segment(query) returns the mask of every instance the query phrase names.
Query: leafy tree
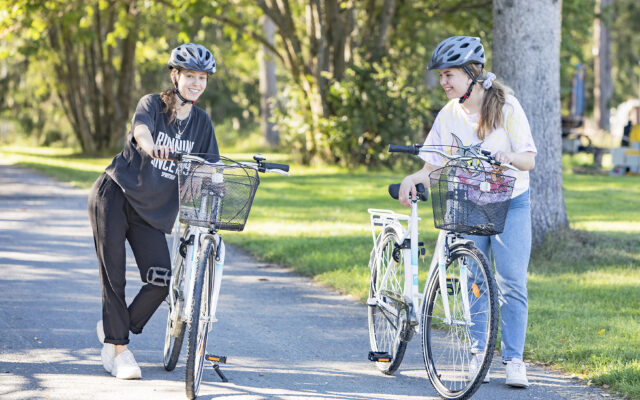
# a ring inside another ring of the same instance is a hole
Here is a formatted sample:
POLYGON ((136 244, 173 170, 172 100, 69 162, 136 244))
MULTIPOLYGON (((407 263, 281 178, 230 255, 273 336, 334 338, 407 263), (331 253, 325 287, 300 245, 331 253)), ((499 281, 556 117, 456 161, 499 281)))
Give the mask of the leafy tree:
POLYGON ((594 15, 595 0, 563 0, 562 5, 561 46, 560 51, 561 69, 560 73, 561 91, 561 98, 564 114, 569 114, 573 75, 576 71, 576 65, 579 63, 589 68, 585 80, 586 91, 588 103, 588 109, 592 109, 592 101, 593 75, 591 67, 593 63, 592 34, 594 15))
POLYGON ((614 80, 614 87, 613 104, 616 105, 630 98, 640 98, 640 3, 635 0, 615 0, 612 5, 615 18, 615 23, 612 27, 612 52, 615 56, 613 68, 614 80))
POLYGON ((426 108, 429 96, 423 90, 424 72, 427 56, 426 47, 432 49, 437 40, 427 37, 427 32, 442 32, 447 25, 436 20, 443 17, 448 20, 465 20, 465 27, 485 26, 477 30, 487 32, 486 21, 490 19, 489 1, 424 1, 375 0, 357 1, 331 0, 310 0, 254 1, 237 0, 224 2, 191 2, 189 8, 193 15, 204 14, 221 23, 234 28, 244 36, 255 40, 271 49, 276 58, 287 73, 280 99, 279 127, 284 140, 307 162, 316 157, 347 164, 374 163, 381 161, 379 157, 362 156, 362 152, 354 151, 354 144, 366 143, 365 136, 374 138, 375 150, 368 150, 378 154, 383 153, 389 137, 402 141, 412 138, 429 120, 430 114, 426 108), (260 18, 266 14, 277 26, 276 42, 272 45, 261 33, 260 18), (406 110, 412 117, 401 122, 399 118, 405 119, 406 112, 395 118, 389 118, 389 113, 380 110, 386 103, 394 110, 406 110), (372 109, 363 111, 358 118, 351 118, 351 114, 359 107, 368 107, 372 109), (455 9, 461 17, 449 17, 455 9), (426 40, 416 42, 416 33, 426 40), (386 87, 395 87, 397 91, 386 91, 386 87), (362 101, 363 96, 377 101, 362 101), (374 83, 386 85, 377 87, 374 83))
POLYGON ((134 79, 134 63, 140 13, 136 1, 102 1, 87 3, 80 1, 62 1, 54 0, 44 3, 32 0, 1 1, 2 9, 6 10, 2 24, 3 29, 9 30, 9 41, 19 32, 24 32, 21 52, 26 55, 46 58, 50 63, 50 71, 56 76, 55 91, 83 150, 93 152, 106 147, 113 147, 120 143, 131 101, 129 91, 134 79))

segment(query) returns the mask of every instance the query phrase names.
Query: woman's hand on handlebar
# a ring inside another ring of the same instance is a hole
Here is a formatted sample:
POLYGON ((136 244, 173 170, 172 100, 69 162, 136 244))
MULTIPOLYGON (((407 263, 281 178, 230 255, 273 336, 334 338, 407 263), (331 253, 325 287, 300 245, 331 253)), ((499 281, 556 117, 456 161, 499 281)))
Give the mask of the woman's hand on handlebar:
POLYGON ((400 186, 398 198, 401 204, 407 207, 411 207, 411 200, 415 199, 417 195, 416 185, 419 183, 423 183, 427 188, 429 185, 429 174, 438 167, 432 165, 426 162, 423 168, 415 173, 404 178, 400 186))
POLYGON ((415 185, 411 176, 407 176, 402 180, 399 191, 398 198, 401 204, 407 207, 411 207, 411 200, 416 198, 417 194, 415 185))
POLYGON ((532 169, 535 165, 535 153, 531 152, 522 152, 518 153, 514 152, 508 152, 498 151, 493 155, 494 159, 502 164, 508 164, 512 166, 521 171, 528 171, 532 169))
POLYGON ((513 153, 509 152, 498 151, 492 156, 496 159, 495 160, 502 164, 511 164, 513 161, 513 153))
POLYGON ((153 158, 155 158, 163 160, 169 160, 170 158, 170 154, 174 152, 173 151, 172 147, 168 146, 162 146, 154 145, 153 147, 152 154, 151 154, 153 158))

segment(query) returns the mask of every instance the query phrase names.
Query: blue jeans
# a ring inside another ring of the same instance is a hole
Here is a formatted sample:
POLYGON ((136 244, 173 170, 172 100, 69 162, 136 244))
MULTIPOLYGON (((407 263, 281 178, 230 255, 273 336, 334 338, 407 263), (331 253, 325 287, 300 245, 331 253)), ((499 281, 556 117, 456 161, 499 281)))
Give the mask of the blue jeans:
POLYGON ((522 359, 523 355, 528 315, 527 273, 531 250, 531 218, 529 190, 511 200, 505 223, 504 231, 500 234, 492 236, 468 236, 475 244, 495 265, 496 277, 500 310, 500 320, 502 344, 501 345, 503 362, 516 358, 522 359))

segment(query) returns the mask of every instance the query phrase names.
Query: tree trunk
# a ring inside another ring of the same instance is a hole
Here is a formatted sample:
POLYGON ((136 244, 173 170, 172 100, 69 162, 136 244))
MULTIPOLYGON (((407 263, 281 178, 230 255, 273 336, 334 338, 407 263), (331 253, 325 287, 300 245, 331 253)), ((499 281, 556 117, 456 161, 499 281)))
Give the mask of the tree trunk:
MULTIPOLYGON (((271 119, 273 115, 273 110, 275 98, 277 92, 275 66, 272 53, 268 47, 262 44, 259 56, 260 60, 260 79, 261 111, 261 127, 264 138, 269 145, 276 146, 279 144, 279 133, 271 119)), ((275 25, 269 17, 265 16, 262 19, 263 34, 266 40, 273 46, 274 42, 275 25)))
POLYGON ((610 32, 608 26, 611 19, 610 12, 612 11, 611 0, 596 0, 595 7, 595 16, 593 33, 594 43, 594 74, 595 78, 594 87, 594 119, 597 126, 602 130, 609 131, 609 123, 610 117, 609 108, 609 104, 613 91, 611 72, 610 32))
POLYGON ((388 38, 391 28, 392 21, 396 10, 396 0, 384 0, 379 10, 375 10, 377 1, 372 0, 367 5, 368 15, 367 13, 368 20, 366 28, 367 30, 366 40, 368 41, 368 60, 371 62, 379 62, 385 53, 388 38))
POLYGON ((135 64, 136 44, 138 40, 139 27, 138 18, 138 10, 134 1, 128 4, 128 16, 133 21, 129 26, 129 30, 126 37, 122 40, 121 47, 121 62, 116 96, 111 99, 112 103, 111 110, 113 110, 113 127, 111 132, 109 132, 109 148, 123 147, 127 134, 126 128, 132 103, 131 90, 132 92, 135 82, 135 64))
POLYGON ((534 244, 539 244, 549 232, 568 226, 562 186, 561 138, 560 71, 559 50, 560 46, 561 0, 530 1, 526 0, 493 0, 493 68, 497 76, 503 79, 508 86, 512 87, 528 118, 537 148, 536 167, 530 172, 531 186, 533 238, 534 244))
POLYGON ((83 151, 87 153, 96 153, 122 146, 131 102, 131 91, 134 83, 135 63, 135 50, 138 33, 136 2, 109 2, 103 10, 96 4, 93 9, 92 34, 89 38, 81 37, 73 23, 64 24, 53 16, 50 21, 49 36, 52 50, 57 54, 55 71, 59 84, 56 89, 60 101, 83 151), (116 18, 131 18, 127 34, 119 43, 119 47, 105 44, 106 37, 114 30, 116 18), (119 68, 116 68, 116 59, 119 59, 119 68))
POLYGON ((310 118, 306 121, 310 127, 304 134, 303 162, 307 162, 318 155, 320 133, 318 120, 331 114, 326 101, 326 95, 330 79, 341 79, 344 72, 346 56, 348 52, 347 41, 354 26, 352 6, 343 7, 337 0, 308 0, 303 10, 305 18, 305 29, 298 29, 294 22, 290 0, 271 1, 257 0, 256 3, 273 22, 281 39, 282 49, 278 57, 289 72, 295 83, 306 95, 306 104, 301 105, 308 110, 310 118))

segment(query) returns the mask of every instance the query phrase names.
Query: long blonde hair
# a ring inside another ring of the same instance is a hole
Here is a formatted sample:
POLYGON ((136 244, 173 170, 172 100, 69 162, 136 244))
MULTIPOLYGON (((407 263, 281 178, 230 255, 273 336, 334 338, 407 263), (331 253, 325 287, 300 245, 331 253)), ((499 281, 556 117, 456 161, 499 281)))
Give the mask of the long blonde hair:
MULTIPOLYGON (((483 98, 479 123, 477 132, 479 139, 484 140, 492 131, 501 126, 504 122, 504 116, 502 110, 506 100, 506 95, 513 94, 513 90, 497 79, 492 82, 492 86, 488 89, 486 89, 483 98)), ((477 80, 477 84, 482 85, 486 78, 486 74, 482 74, 483 68, 481 64, 474 63, 466 66, 474 76, 480 76, 477 80)))

